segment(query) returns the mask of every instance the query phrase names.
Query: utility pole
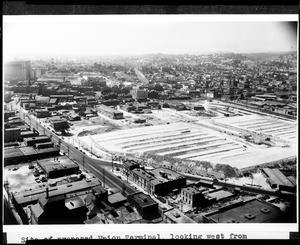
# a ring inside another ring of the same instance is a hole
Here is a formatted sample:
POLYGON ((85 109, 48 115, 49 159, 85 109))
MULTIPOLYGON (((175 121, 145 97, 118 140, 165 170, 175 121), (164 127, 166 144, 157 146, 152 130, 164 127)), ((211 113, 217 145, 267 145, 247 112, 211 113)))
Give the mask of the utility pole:
POLYGON ((85 154, 83 152, 83 170, 85 170, 85 156, 84 158, 85 154))
POLYGON ((69 148, 69 142, 67 145, 68 152, 68 156, 70 159, 70 154, 69 150, 70 146, 69 148))
POLYGON ((103 180, 103 186, 105 189, 105 170, 106 169, 102 168, 103 180))
POLYGON ((92 142, 91 144, 91 158, 92 156, 92 142))
POLYGON ((113 160, 113 156, 112 154, 111 160, 112 168, 112 173, 114 169, 113 160))

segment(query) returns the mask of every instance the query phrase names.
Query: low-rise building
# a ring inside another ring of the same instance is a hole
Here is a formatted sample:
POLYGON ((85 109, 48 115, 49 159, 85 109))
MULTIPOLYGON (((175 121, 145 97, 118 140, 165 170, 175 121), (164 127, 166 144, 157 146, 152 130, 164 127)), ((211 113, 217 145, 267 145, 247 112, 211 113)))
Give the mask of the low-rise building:
POLYGON ((20 141, 22 140, 21 133, 21 132, 20 128, 7 128, 5 129, 4 130, 4 143, 16 141, 20 141))
POLYGON ((206 223, 282 223, 289 222, 286 217, 285 212, 281 211, 279 207, 273 205, 265 201, 254 198, 247 201, 239 201, 233 204, 222 207, 203 216, 203 222, 206 223))
POLYGON ((42 169, 49 179, 50 178, 56 178, 69 175, 76 174, 79 172, 79 166, 71 160, 65 156, 63 156, 58 158, 58 160, 55 160, 51 158, 47 159, 38 160, 37 163, 42 169))
POLYGON ((28 146, 24 147, 4 148, 4 164, 5 166, 13 164, 17 164, 21 162, 32 161, 43 158, 50 157, 55 157, 59 155, 60 149, 57 147, 51 147, 43 149, 35 149, 31 146, 28 146))
POLYGON ((27 146, 33 146, 38 143, 52 142, 51 141, 51 140, 48 136, 44 135, 39 135, 41 136, 38 136, 30 138, 24 138, 24 141, 27 146))
POLYGON ((271 169, 272 168, 263 168, 262 170, 263 174, 267 177, 267 181, 273 189, 274 188, 279 188, 279 190, 288 191, 296 191, 296 185, 293 184, 290 180, 290 179, 285 176, 279 169, 275 168, 271 169))
POLYGON ((97 110, 101 113, 102 113, 107 116, 113 119, 123 119, 123 112, 118 111, 118 110, 112 108, 105 105, 99 105, 98 107, 97 105, 97 110))
POLYGON ((61 119, 52 119, 54 120, 50 120, 50 125, 55 129, 53 130, 59 131, 69 129, 70 126, 69 125, 67 120, 61 119))
POLYGON ((164 212, 163 213, 163 218, 164 222, 174 224, 176 224, 181 223, 179 224, 186 223, 196 223, 196 222, 187 216, 178 209, 174 208, 168 210, 164 212))
POLYGON ((130 204, 134 206, 142 217, 144 219, 151 219, 156 218, 159 216, 158 209, 158 203, 157 203, 148 195, 142 192, 138 192, 138 193, 131 194, 127 196, 127 199, 130 204))
POLYGON ((169 169, 161 168, 157 168, 152 170, 146 171, 139 168, 136 168, 131 171, 132 173, 132 180, 138 185, 148 192, 149 194, 154 195, 159 195, 163 196, 166 195, 175 189, 180 189, 186 186, 186 178, 176 172, 169 169))
POLYGON ((44 118, 49 117, 51 116, 51 112, 47 109, 36 109, 33 113, 33 115, 37 117, 38 118, 44 118))

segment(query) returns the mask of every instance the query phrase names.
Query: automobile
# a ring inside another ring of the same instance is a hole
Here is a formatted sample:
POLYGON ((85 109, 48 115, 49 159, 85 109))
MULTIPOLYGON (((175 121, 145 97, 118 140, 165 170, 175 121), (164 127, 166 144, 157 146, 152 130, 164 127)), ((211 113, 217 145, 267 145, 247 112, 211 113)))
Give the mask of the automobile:
POLYGON ((18 170, 18 169, 19 168, 15 167, 11 170, 15 171, 18 170))

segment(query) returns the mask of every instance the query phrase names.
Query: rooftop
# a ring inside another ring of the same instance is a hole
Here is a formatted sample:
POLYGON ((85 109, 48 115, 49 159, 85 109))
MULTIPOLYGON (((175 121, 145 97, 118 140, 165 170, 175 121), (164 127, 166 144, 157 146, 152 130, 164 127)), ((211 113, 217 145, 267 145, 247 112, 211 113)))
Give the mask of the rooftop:
POLYGON ((126 200, 128 199, 119 192, 112 194, 108 196, 108 202, 112 204, 116 204, 116 203, 128 201, 126 200))
POLYGON ((242 201, 222 208, 209 214, 204 215, 217 223, 276 223, 281 222, 284 213, 277 207, 267 202, 262 201, 257 199, 251 199, 247 201, 242 201))
MULTIPOLYGON (((97 179, 93 178, 91 179, 85 179, 83 180, 54 187, 49 187, 49 197, 53 197, 66 194, 71 193, 77 192, 83 190, 87 190, 93 187, 97 186, 101 184, 97 179)), ((46 187, 41 188, 33 190, 26 191, 22 191, 18 193, 13 193, 14 197, 17 202, 18 203, 22 205, 27 203, 37 201, 40 197, 42 198, 46 196, 46 187)))
POLYGON ((136 202, 142 207, 150 206, 151 205, 156 204, 156 203, 150 196, 145 194, 146 193, 140 192, 138 193, 136 193, 131 195, 136 202))
POLYGON ((177 223, 196 223, 196 222, 187 216, 179 210, 177 209, 172 209, 170 210, 169 210, 165 212, 164 213, 165 217, 166 216, 173 221, 177 223))
POLYGON ((49 172, 58 170, 63 169, 72 168, 76 168, 79 166, 67 157, 65 156, 61 156, 57 159, 59 160, 54 161, 53 158, 43 159, 37 161, 40 166, 48 173, 49 172))
POLYGON ((194 186, 187 186, 189 187, 182 188, 182 191, 186 192, 190 194, 199 194, 203 192, 199 190, 200 189, 194 186))

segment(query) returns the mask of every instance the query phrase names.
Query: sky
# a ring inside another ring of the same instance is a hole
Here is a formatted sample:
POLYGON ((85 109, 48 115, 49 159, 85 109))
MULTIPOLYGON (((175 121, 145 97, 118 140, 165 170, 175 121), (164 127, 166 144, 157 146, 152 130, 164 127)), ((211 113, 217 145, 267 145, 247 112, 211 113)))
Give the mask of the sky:
POLYGON ((212 19, 191 18, 168 16, 154 16, 112 16, 106 18, 97 15, 90 19, 79 16, 71 18, 58 16, 16 16, 12 17, 4 16, 3 33, 3 43, 4 57, 8 59, 19 54, 25 54, 38 55, 42 54, 55 55, 94 55, 162 53, 174 54, 216 52, 252 53, 260 52, 292 51, 297 50, 297 27, 296 22, 276 20, 266 21, 262 18, 246 20, 241 17, 234 19, 230 18, 212 19))

